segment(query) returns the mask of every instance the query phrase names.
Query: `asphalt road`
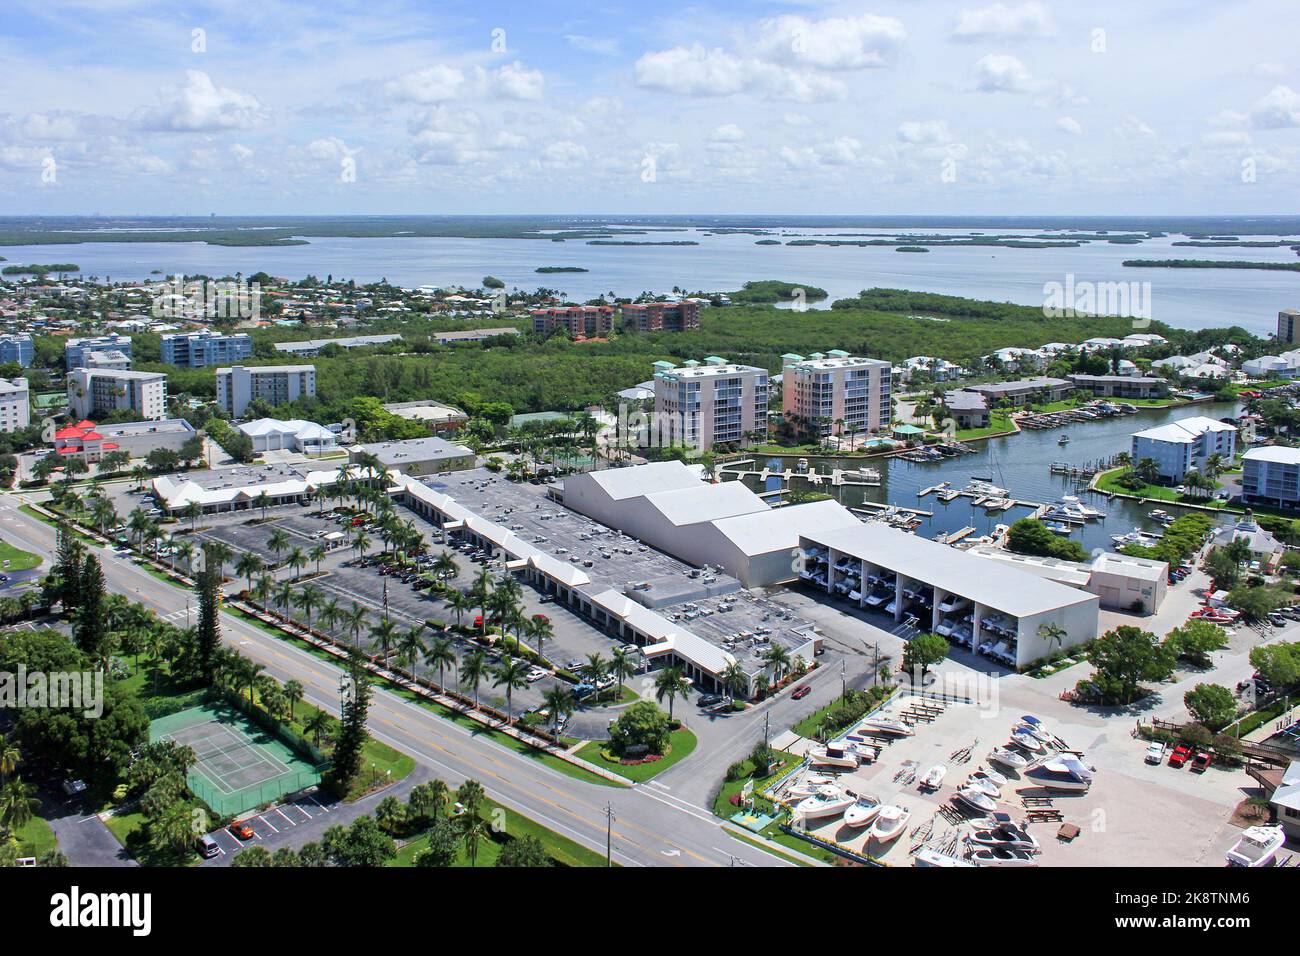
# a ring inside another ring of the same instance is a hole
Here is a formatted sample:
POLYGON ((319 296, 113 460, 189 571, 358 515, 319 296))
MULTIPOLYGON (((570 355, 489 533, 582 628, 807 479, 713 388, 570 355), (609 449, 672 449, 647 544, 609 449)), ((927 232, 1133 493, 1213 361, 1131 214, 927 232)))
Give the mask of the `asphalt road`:
MULTIPOLYGON (((471 734, 470 730, 404 701, 383 689, 376 689, 370 715, 371 734, 410 755, 454 788, 466 778, 477 779, 493 799, 601 853, 606 847, 607 806, 613 811, 613 857, 620 865, 661 866, 793 865, 773 855, 729 836, 703 805, 674 795, 667 786, 607 787, 579 781, 528 757, 471 734)), ((279 680, 297 679, 304 687, 307 701, 332 711, 338 707, 339 669, 230 615, 222 615, 223 639, 279 680)), ((99 553, 109 589, 128 596, 170 620, 184 619, 186 592, 157 579, 128 560, 105 549, 99 553)), ((0 502, 0 532, 17 546, 45 555, 54 554, 54 528, 17 510, 22 497, 6 494, 0 502)), ((698 763, 692 756, 675 770, 679 776, 691 764, 693 772, 709 775, 710 787, 722 768, 698 763)))

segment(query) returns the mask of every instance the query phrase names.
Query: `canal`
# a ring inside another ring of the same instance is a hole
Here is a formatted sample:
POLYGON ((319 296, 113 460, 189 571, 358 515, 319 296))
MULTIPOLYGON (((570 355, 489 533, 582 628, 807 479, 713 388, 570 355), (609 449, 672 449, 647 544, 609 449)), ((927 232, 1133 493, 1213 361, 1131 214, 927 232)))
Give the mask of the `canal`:
MULTIPOLYGON (((990 533, 998 523, 1009 524, 1032 513, 1028 508, 1018 506, 1003 512, 990 513, 973 506, 970 497, 959 497, 945 504, 933 494, 920 498, 917 492, 946 481, 955 489, 964 489, 976 476, 1008 490, 1012 499, 1048 504, 1067 494, 1076 494, 1108 514, 1104 520, 1091 522, 1069 535, 1090 550, 1097 548, 1114 549, 1110 536, 1140 528, 1157 532, 1160 527, 1146 516, 1156 506, 1084 492, 1085 481, 1049 473, 1052 464, 1059 461, 1085 467, 1131 447, 1131 433, 1182 418, 1197 416, 1221 418, 1241 413, 1236 403, 1207 403, 1171 409, 1141 409, 1134 414, 1053 429, 1025 430, 1018 434, 972 443, 977 452, 933 463, 917 463, 891 458, 855 459, 849 460, 815 456, 755 457, 757 466, 794 467, 800 457, 806 457, 812 470, 828 474, 832 467, 855 469, 864 463, 882 472, 881 487, 813 485, 802 479, 795 479, 794 489, 828 492, 849 508, 867 501, 890 504, 932 512, 916 531, 929 538, 974 526, 979 534, 990 533), (1069 434, 1069 444, 1058 444, 1061 433, 1069 434)), ((756 491, 780 489, 780 479, 771 479, 764 488, 756 478, 745 480, 756 491)), ((1159 507, 1176 515, 1181 511, 1176 505, 1164 504, 1159 507)))

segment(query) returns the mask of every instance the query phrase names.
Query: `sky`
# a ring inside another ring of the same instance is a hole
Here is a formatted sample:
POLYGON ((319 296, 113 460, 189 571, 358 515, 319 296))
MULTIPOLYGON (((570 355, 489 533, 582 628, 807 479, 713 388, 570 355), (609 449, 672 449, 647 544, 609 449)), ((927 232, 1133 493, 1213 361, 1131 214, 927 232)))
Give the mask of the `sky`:
POLYGON ((0 43, 0 215, 577 214, 1293 214, 1300 211, 1300 5, 1292 0, 1024 0, 900 0, 896 2, 493 2, 489 0, 227 0, 181 3, 146 0, 6 0, 0 43))

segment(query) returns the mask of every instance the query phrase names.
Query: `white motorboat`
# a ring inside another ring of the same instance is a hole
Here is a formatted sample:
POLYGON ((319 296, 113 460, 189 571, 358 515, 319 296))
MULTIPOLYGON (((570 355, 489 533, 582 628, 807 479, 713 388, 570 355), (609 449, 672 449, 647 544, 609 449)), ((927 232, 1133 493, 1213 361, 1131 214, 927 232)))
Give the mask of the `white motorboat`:
POLYGON ((924 847, 916 853, 913 859, 913 866, 918 868, 929 867, 973 867, 975 864, 930 848, 924 847))
POLYGON ((1003 765, 1012 769, 1019 770, 1025 768, 1028 764, 1028 760, 1023 756, 1007 749, 999 747, 995 747, 990 751, 989 760, 1003 765))
POLYGON ((803 799, 794 807, 794 815, 807 820, 818 819, 841 814, 856 802, 855 796, 835 786, 827 785, 820 788, 817 793, 803 799))
POLYGON ((902 835, 910 818, 910 809, 900 805, 888 805, 880 808, 870 832, 870 837, 882 843, 891 841, 902 835))
POLYGON ((1023 724, 1013 727, 1013 733, 1018 732, 1023 734, 1027 734, 1045 745, 1052 743, 1052 736, 1041 725, 1023 724))
POLYGON ((853 828, 861 828, 870 824, 876 819, 882 807, 881 801, 874 796, 864 795, 858 797, 857 801, 844 812, 844 824, 853 828))
POLYGON ((947 773, 947 767, 943 764, 937 764, 926 771, 922 778, 921 785, 924 789, 933 790, 939 789, 947 773))
POLYGON ((1273 865, 1276 855, 1286 842, 1284 829, 1280 826, 1254 826, 1247 828, 1226 855, 1228 865, 1254 868, 1273 865))
POLYGON ((966 787, 957 791, 953 798, 975 809, 985 813, 991 813, 996 812, 997 805, 993 798, 975 789, 966 787))
POLYGON ((1098 519, 1107 517, 1105 512, 1084 502, 1079 496, 1073 495, 1066 495, 1061 498, 1061 504, 1065 507, 1076 511, 1087 518, 1098 519))
POLYGON ((856 769, 860 763, 858 754, 841 746, 827 745, 812 748, 809 752, 810 761, 813 766, 830 766, 856 769))
POLYGON ((967 489, 971 493, 978 497, 983 497, 1004 498, 1010 495, 1009 489, 999 487, 984 479, 973 479, 967 489))
POLYGON ((1093 780, 1093 769, 1074 756, 1061 756, 1026 771, 1025 776, 1028 781, 1050 790, 1085 792, 1090 788, 1093 780))
POLYGON ((977 772, 971 774, 965 784, 965 788, 974 789, 992 798, 996 799, 1000 796, 1001 790, 999 785, 995 783, 984 774, 977 772))
POLYGON ((986 847, 1002 847, 1034 854, 1041 852, 1041 848, 1037 840, 1021 826, 1013 823, 1006 822, 987 829, 977 829, 968 837, 968 841, 975 845, 986 847))
POLYGON ((978 867, 1036 867, 1038 863, 1031 854, 1025 851, 1001 846, 987 846, 975 851, 970 858, 971 862, 978 867))
POLYGON ((813 795, 821 787, 834 782, 834 777, 826 775, 810 774, 796 785, 792 786, 785 792, 785 796, 802 798, 813 795))
POLYGON ((991 767, 985 767, 976 771, 972 776, 983 776, 1000 788, 1006 786, 1008 782, 1007 777, 991 767))
POLYGON ((883 734, 901 736, 910 736, 914 734, 914 729, 897 719, 881 715, 869 718, 863 721, 859 729, 860 733, 873 734, 883 734))
POLYGON ((1011 739, 1015 744, 1027 750, 1032 753, 1042 753, 1045 749, 1045 744, 1036 737, 1025 731, 1021 731, 1017 730, 1012 732, 1011 739))

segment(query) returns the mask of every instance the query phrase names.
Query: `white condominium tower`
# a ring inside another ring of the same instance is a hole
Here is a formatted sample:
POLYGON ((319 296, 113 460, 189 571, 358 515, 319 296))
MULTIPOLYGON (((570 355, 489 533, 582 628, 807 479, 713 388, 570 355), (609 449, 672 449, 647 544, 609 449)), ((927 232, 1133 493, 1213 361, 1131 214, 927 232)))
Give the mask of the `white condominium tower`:
POLYGON ((216 390, 218 407, 230 417, 241 418, 250 401, 260 399, 272 406, 282 405, 304 397, 316 395, 316 377, 314 364, 248 367, 238 366, 216 369, 216 390))
POLYGON ((813 353, 806 357, 793 354, 782 355, 783 373, 782 384, 784 414, 799 430, 819 435, 851 435, 888 429, 892 419, 891 388, 891 364, 885 361, 851 356, 839 349, 823 353, 813 353))
POLYGON ((766 369, 729 363, 717 356, 709 356, 703 364, 691 360, 679 367, 663 360, 654 364, 655 420, 666 442, 670 431, 673 442, 706 451, 719 444, 740 443, 753 433, 766 434, 768 408, 769 378, 766 369))
POLYGON ((162 420, 167 417, 168 395, 166 374, 159 372, 148 372, 117 369, 98 369, 76 368, 67 373, 67 393, 73 417, 79 419, 93 418, 102 413, 124 410, 133 411, 146 420, 162 420))

